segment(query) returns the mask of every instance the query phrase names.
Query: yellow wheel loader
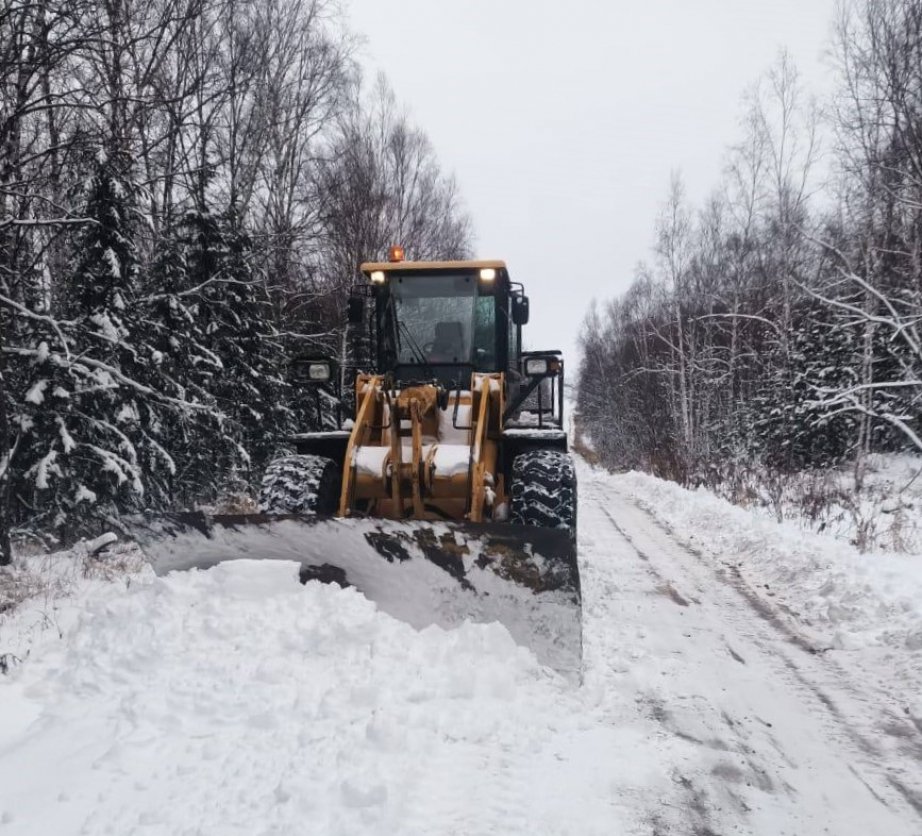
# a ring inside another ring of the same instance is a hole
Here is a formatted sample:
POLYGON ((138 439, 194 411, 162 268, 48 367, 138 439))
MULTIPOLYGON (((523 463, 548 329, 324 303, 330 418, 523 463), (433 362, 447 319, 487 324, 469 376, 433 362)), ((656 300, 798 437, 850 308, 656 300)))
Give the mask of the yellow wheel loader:
POLYGON ((298 452, 278 458, 266 468, 259 497, 261 515, 209 516, 199 513, 174 514, 137 524, 135 532, 157 572, 208 567, 235 558, 292 560, 299 563, 302 583, 313 579, 355 587, 385 611, 420 628, 434 623, 448 628, 465 620, 504 623, 516 641, 533 649, 541 661, 566 674, 578 674, 581 656, 581 602, 576 550, 577 484, 563 424, 563 359, 559 351, 522 351, 522 326, 528 322, 529 302, 522 285, 511 282, 504 261, 409 262, 393 247, 388 262, 362 264, 365 281, 352 289, 347 310, 352 343, 365 347, 365 368, 344 384, 332 360, 305 358, 295 362, 292 375, 316 401, 320 425, 334 418, 335 429, 298 434, 287 441, 298 452))

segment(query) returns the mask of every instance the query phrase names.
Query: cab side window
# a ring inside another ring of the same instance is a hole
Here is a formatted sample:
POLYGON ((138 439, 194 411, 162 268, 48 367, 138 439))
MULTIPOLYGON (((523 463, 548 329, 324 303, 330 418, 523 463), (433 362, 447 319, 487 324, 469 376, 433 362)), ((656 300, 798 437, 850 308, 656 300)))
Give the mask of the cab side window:
POLYGON ((476 298, 474 318, 474 364, 477 371, 496 371, 495 297, 487 295, 476 298))

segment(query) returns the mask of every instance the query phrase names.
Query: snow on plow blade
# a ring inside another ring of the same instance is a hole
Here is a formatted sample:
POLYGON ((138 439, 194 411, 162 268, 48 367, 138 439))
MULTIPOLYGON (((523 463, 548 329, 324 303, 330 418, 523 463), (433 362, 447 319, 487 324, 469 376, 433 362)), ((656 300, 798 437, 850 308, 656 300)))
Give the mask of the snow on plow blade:
POLYGON ((129 527, 159 576, 175 570, 206 569, 224 561, 236 559, 272 559, 299 562, 301 581, 316 580, 354 587, 385 612, 419 629, 434 624, 448 629, 466 620, 482 623, 498 621, 506 627, 516 642, 533 650, 540 662, 571 678, 578 678, 581 660, 581 598, 575 544, 565 530, 503 524, 482 524, 260 515, 207 516, 201 513, 182 513, 132 520, 129 527))

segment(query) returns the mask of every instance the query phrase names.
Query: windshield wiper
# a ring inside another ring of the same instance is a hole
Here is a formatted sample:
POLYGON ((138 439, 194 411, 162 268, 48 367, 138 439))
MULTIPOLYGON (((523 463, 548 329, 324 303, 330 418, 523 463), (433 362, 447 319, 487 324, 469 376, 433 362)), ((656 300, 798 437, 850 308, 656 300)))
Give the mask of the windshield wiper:
POLYGON ((390 329, 393 334, 394 344, 393 349, 393 364, 399 363, 400 356, 402 348, 395 301, 393 293, 388 294, 385 316, 389 321, 390 329))
POLYGON ((424 352, 420 347, 405 322, 399 321, 398 326, 399 330, 402 330, 407 339, 408 344, 417 363, 425 368, 430 373, 434 376, 434 371, 424 352))

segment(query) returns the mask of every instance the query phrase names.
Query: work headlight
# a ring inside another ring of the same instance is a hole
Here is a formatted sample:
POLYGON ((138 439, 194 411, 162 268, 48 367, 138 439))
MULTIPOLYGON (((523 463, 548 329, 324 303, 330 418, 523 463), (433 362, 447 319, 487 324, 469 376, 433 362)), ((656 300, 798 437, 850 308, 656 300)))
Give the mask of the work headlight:
POLYGON ((321 384, 330 381, 332 377, 332 364, 329 360, 298 359, 293 362, 291 373, 292 381, 303 384, 321 384))
POLYGON ((526 358, 524 362, 524 371, 527 376, 542 376, 547 374, 549 366, 547 358, 541 357, 535 358, 526 358))
POLYGON ((317 382, 327 382, 331 377, 331 370, 329 362, 313 362, 308 364, 307 369, 307 376, 310 381, 317 382))

